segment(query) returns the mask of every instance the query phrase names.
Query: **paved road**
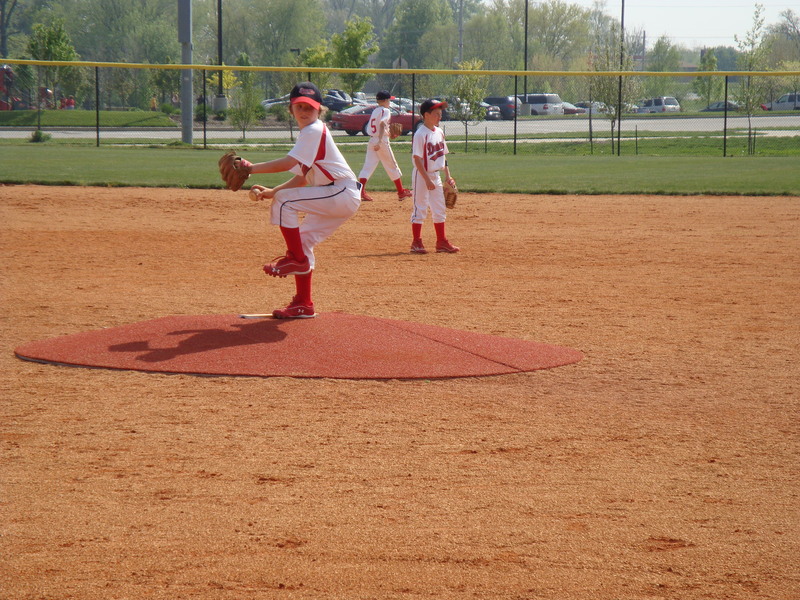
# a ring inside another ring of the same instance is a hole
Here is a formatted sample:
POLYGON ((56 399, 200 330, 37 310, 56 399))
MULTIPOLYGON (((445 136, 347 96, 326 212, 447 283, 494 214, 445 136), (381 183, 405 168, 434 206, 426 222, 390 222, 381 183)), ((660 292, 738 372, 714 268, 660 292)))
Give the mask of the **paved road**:
MULTIPOLYGON (((723 132, 723 116, 666 118, 656 115, 651 117, 622 119, 622 133, 641 132, 673 132, 677 134, 688 132, 723 132)), ((537 136, 562 133, 566 134, 585 133, 588 137, 590 120, 584 117, 578 118, 565 117, 560 119, 538 118, 520 120, 515 123, 518 136, 537 136)), ((181 141, 181 129, 157 129, 101 128, 101 141, 115 138, 174 141, 181 141)), ((757 115, 752 118, 752 126, 758 130, 777 127, 789 128, 774 134, 790 136, 800 135, 800 115, 757 115)), ((489 121, 469 126, 470 136, 483 136, 485 132, 495 135, 513 135, 515 125, 513 121, 489 121)), ((96 139, 95 128, 76 129, 54 128, 42 128, 55 139, 96 139)), ((270 139, 279 140, 288 140, 288 130, 256 130, 248 132, 248 142, 257 143, 270 139)), ((209 143, 239 137, 239 131, 209 129, 205 135, 209 143)), ((27 138, 35 128, 0 128, 0 139, 27 138)), ((609 120, 601 116, 590 119, 594 135, 605 136, 610 134, 609 120)), ((441 123, 448 136, 459 136, 464 134, 464 124, 454 121, 441 123)), ((727 129, 745 129, 749 126, 747 117, 740 116, 728 117, 727 129)), ((194 144, 203 143, 203 130, 194 130, 193 138, 194 144)), ((333 135, 347 137, 346 133, 336 131, 333 135)), ((360 140, 364 136, 354 136, 352 140, 360 140)))

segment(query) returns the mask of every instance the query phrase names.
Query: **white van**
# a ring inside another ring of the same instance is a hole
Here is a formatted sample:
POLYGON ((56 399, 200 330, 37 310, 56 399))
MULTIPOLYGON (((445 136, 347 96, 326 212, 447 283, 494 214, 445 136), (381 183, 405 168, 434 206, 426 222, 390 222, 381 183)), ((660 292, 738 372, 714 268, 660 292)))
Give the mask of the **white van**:
POLYGON ((536 93, 534 94, 522 94, 517 97, 525 104, 529 104, 531 108, 531 115, 564 115, 563 101, 558 94, 550 93, 536 93))

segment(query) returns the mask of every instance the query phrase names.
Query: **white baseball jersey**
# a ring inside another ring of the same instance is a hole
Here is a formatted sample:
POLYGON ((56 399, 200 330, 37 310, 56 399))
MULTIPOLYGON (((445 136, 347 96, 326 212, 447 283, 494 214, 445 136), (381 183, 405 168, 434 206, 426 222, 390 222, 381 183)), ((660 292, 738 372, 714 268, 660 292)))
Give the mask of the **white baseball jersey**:
POLYGON ((311 268, 315 268, 314 247, 327 238, 356 212, 360 204, 360 187, 353 172, 335 144, 324 123, 318 120, 300 130, 296 144, 288 154, 301 163, 290 170, 293 174, 306 176, 310 181, 310 186, 284 189, 275 194, 271 207, 271 223, 282 227, 299 228, 304 251, 310 262, 311 268))
POLYGON ((446 161, 445 157, 449 152, 442 129, 435 126, 432 131, 422 123, 414 134, 412 150, 412 155, 422 157, 424 167, 427 173, 444 170, 446 161))
POLYGON ((387 107, 378 106, 373 111, 367 125, 367 130, 370 135, 370 145, 377 144, 382 132, 383 140, 389 141, 389 125, 391 117, 391 112, 387 107))
POLYGON ((327 185, 333 181, 348 179, 356 181, 355 175, 334 142, 324 123, 319 119, 300 130, 295 145, 289 154, 301 164, 292 169, 293 174, 305 175, 311 170, 310 185, 327 185))
POLYGON ((421 158, 425 170, 435 186, 433 190, 428 190, 425 181, 419 173, 415 161, 412 175, 413 187, 413 203, 411 219, 411 223, 423 223, 429 211, 434 223, 446 222, 446 208, 440 172, 445 168, 446 156, 449 152, 443 132, 438 126, 431 130, 422 123, 414 134, 412 150, 412 156, 421 158))

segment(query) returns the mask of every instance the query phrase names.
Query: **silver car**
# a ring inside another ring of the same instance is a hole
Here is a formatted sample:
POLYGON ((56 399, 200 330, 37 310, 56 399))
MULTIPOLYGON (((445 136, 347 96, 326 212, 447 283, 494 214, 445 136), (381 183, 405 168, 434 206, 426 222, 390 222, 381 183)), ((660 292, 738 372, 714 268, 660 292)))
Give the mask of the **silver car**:
POLYGON ((679 112, 681 109, 680 105, 676 98, 672 97, 657 97, 642 101, 638 106, 637 113, 652 113, 675 112, 679 112))
POLYGON ((800 93, 786 93, 777 100, 762 105, 763 110, 773 110, 777 111, 788 110, 800 110, 800 93))

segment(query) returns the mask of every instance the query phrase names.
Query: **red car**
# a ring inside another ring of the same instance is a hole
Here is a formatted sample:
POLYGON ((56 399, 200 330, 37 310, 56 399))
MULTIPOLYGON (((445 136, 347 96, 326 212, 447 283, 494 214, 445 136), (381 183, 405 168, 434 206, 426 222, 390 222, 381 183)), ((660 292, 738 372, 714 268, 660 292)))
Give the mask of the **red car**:
MULTIPOLYGON (((368 105, 357 105, 346 109, 338 113, 334 113, 330 121, 330 129, 344 131, 349 135, 355 135, 360 132, 367 136, 370 135, 367 129, 369 119, 373 111, 377 106, 375 103, 368 105)), ((410 133, 422 119, 420 116, 407 112, 401 112, 394 108, 390 108, 391 114, 390 123, 398 122, 402 124, 403 130, 403 135, 410 133)))

